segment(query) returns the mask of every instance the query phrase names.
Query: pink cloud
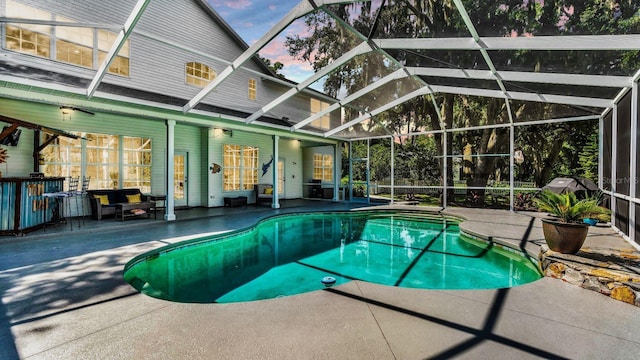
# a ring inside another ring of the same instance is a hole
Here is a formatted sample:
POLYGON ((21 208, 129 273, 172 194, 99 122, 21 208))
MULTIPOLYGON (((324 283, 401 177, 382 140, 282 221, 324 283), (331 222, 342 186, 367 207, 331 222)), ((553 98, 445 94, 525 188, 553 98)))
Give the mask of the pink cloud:
POLYGON ((278 7, 274 4, 272 4, 268 6, 268 9, 272 11, 276 10, 277 8, 278 7))
POLYGON ((250 7, 252 4, 252 2, 248 0, 238 0, 234 1, 225 1, 224 4, 227 7, 234 9, 244 9, 250 7))
POLYGON ((272 61, 272 63, 281 62, 284 66, 284 70, 286 70, 290 67, 295 67, 302 70, 307 71, 313 71, 312 67, 309 63, 302 61, 298 60, 290 55, 289 55, 288 51, 284 45, 283 40, 277 38, 271 42, 260 51, 260 55, 272 61))

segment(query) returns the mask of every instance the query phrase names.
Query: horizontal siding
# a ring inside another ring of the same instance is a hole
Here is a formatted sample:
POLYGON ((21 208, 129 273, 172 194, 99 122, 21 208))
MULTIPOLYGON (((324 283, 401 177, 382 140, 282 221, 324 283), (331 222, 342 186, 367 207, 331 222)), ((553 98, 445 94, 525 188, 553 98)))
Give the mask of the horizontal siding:
POLYGON ((188 185, 188 191, 187 206, 200 206, 207 205, 202 203, 202 176, 202 172, 206 170, 201 167, 202 158, 201 147, 200 128, 188 125, 178 123, 175 128, 174 137, 176 151, 183 151, 188 153, 187 175, 188 185))
MULTIPOLYGON (((332 146, 320 146, 316 147, 305 148, 303 151, 303 160, 304 164, 303 173, 305 182, 310 182, 313 178, 314 162, 312 157, 316 154, 324 154, 331 155, 335 157, 334 150, 332 146)), ((341 159, 334 159, 334 164, 341 164, 341 159)), ((333 185, 326 182, 322 182, 326 186, 333 185)))
POLYGON ((14 0, 20 3, 42 10, 61 15, 79 22, 94 22, 118 24, 124 24, 131 11, 135 5, 136 1, 126 0, 92 1, 71 1, 49 0, 14 0))
MULTIPOLYGON (((9 146, 2 145, 2 148, 7 151, 8 158, 6 163, 0 164, 0 168, 1 176, 6 177, 15 177, 28 176, 33 170, 33 164, 34 160, 32 155, 33 151, 33 131, 20 128, 21 132, 20 138, 17 146, 9 146)), ((6 114, 4 107, 2 107, 2 114, 6 114)), ((2 127, 10 124, 8 124, 1 122, 2 127)))
MULTIPOLYGON (((208 134, 208 165, 213 163, 223 165, 223 145, 228 144, 246 146, 257 146, 259 150, 259 166, 265 164, 270 161, 273 153, 273 136, 234 130, 231 136, 227 135, 221 135, 215 136, 212 129, 208 134)), ((302 194, 302 154, 299 141, 286 140, 279 140, 279 157, 285 159, 285 173, 287 178, 285 182, 285 199, 300 198, 302 194)), ((209 192, 208 207, 223 206, 223 197, 247 196, 250 203, 255 202, 255 195, 253 191, 242 191, 226 192, 222 191, 223 170, 216 174, 208 173, 208 186, 209 192)), ((259 183, 273 184, 273 171, 275 167, 276 159, 264 176, 259 169, 259 183)))
POLYGON ((193 0, 181 1, 151 1, 135 28, 141 31, 162 35, 161 36, 190 46, 199 51, 212 54, 228 61, 234 61, 244 50, 218 26, 202 7, 193 0))
MULTIPOLYGON (((172 96, 189 100, 202 89, 185 83, 185 66, 187 62, 194 61, 208 65, 219 74, 228 66, 224 63, 193 51, 232 61, 244 51, 232 38, 209 17, 196 1, 151 1, 130 37, 130 77, 106 74, 102 82, 172 96), (194 50, 190 51, 167 44, 161 39, 194 50)), ((203 103, 245 112, 251 114, 270 102, 290 88, 261 80, 259 75, 239 68, 215 90, 203 99, 203 103), (248 81, 251 77, 257 80, 257 100, 248 100, 248 81)), ((33 1, 24 2, 78 21, 104 23, 123 24, 135 3, 131 1, 103 1, 63 2, 51 0, 33 1)), ((27 65, 81 77, 90 80, 96 74, 94 70, 3 50, 13 60, 27 65)), ((294 123, 309 117, 309 96, 297 95, 267 114, 276 118, 288 117, 294 123)), ((243 65, 253 70, 261 71, 252 60, 243 65)))

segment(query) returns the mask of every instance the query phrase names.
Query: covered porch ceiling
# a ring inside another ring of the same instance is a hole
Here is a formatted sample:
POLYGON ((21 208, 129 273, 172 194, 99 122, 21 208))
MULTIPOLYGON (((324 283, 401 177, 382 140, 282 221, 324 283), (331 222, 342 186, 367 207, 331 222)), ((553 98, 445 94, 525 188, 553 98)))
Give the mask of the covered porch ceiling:
MULTIPOLYGON (((412 0, 386 1, 302 0, 259 39, 233 60, 204 88, 181 106, 172 104, 184 114, 207 115, 198 105, 216 95, 212 92, 258 55, 266 46, 274 44, 291 25, 301 26, 308 15, 317 15, 327 19, 326 26, 334 27, 343 35, 342 42, 354 44, 338 57, 328 59, 327 64, 298 83, 285 82, 275 76, 263 75, 265 79, 290 86, 288 91, 249 113, 235 115, 232 119, 240 123, 274 127, 265 118, 283 119, 276 127, 304 134, 337 139, 371 138, 375 133, 354 131, 355 127, 367 123, 383 128, 390 117, 384 115, 405 102, 420 98, 431 103, 434 109, 441 109, 442 94, 500 99, 507 110, 508 120, 488 126, 510 126, 543 121, 566 121, 595 118, 610 110, 619 98, 632 89, 640 77, 640 4, 636 1, 617 2, 613 1, 595 1, 601 14, 591 19, 607 23, 609 28, 600 30, 588 24, 591 18, 583 17, 579 6, 563 5, 558 9, 554 1, 465 1, 433 2, 412 0), (293 100, 297 93, 321 90, 329 77, 343 72, 345 68, 376 72, 357 86, 346 86, 322 101, 334 100, 320 110, 302 109, 283 116, 279 108, 293 100), (574 111, 563 111, 544 119, 519 120, 512 108, 514 102, 558 104, 574 111), (394 14, 407 14, 407 24, 414 26, 414 33, 388 31, 386 20, 394 14), (524 30, 554 10, 557 22, 532 32, 524 30), (341 121, 332 121, 329 128, 315 125, 318 120, 327 116, 341 121), (530 17, 522 20, 508 18, 518 11, 530 17), (337 12, 348 5, 349 16, 337 12), (440 18, 448 19, 448 24, 436 24, 440 18), (571 27, 577 20, 584 21, 579 26, 571 27), (510 19, 511 23, 499 23, 500 19, 510 19), (366 69, 373 62, 377 69, 366 69)), ((84 89, 85 100, 101 95, 99 88, 109 64, 135 28, 151 0, 138 0, 124 24, 73 23, 73 25, 118 29, 119 35, 105 59, 84 89)), ((439 118, 439 128, 423 128, 422 132, 441 132, 452 128, 439 118)), ((410 131, 388 128, 382 135, 403 135, 410 131)), ((38 20, 2 18, 3 22, 39 23, 38 20)), ((6 84, 17 80, 0 78, 6 84)))

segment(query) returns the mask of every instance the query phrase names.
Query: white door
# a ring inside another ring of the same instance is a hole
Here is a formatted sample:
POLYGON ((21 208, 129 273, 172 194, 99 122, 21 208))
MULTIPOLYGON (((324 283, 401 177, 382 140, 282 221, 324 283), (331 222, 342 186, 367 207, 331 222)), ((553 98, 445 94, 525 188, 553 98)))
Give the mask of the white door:
POLYGON ((174 206, 187 206, 188 192, 188 170, 187 166, 188 162, 188 153, 181 151, 175 151, 174 156, 174 206))

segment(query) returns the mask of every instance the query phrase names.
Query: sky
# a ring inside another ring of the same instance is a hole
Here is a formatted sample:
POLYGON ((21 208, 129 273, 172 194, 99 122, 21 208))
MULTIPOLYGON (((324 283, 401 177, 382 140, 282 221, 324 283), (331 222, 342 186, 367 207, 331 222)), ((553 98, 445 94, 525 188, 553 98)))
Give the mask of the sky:
MULTIPOLYGON (((207 0, 213 9, 240 35, 247 44, 252 45, 301 1, 299 0, 207 0)), ((261 50, 260 55, 269 59, 274 63, 278 61, 284 64, 283 75, 293 81, 300 82, 309 76, 313 71, 311 65, 297 60, 289 56, 283 44, 287 34, 300 34, 303 30, 299 20, 290 25, 285 31, 261 50)))

